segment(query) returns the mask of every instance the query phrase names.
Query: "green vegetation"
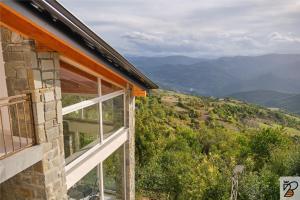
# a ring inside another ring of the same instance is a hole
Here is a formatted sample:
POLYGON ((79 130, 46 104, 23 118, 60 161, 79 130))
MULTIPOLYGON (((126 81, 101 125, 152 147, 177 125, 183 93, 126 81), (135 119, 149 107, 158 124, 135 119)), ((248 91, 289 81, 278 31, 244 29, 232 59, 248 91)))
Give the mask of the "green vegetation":
POLYGON ((183 200, 206 199, 217 200, 230 198, 231 186, 231 178, 233 174, 233 170, 236 165, 244 165, 245 169, 239 180, 239 199, 244 200, 252 199, 273 200, 279 199, 279 176, 292 176, 300 174, 300 120, 297 116, 293 116, 277 111, 271 111, 265 108, 229 99, 217 99, 184 95, 172 92, 160 91, 154 91, 154 94, 146 98, 140 98, 136 100, 137 109, 136 114, 136 187, 138 199, 145 197, 152 199, 168 199, 183 200))
POLYGON ((252 91, 240 92, 229 95, 231 97, 238 99, 243 100, 247 102, 265 106, 270 107, 276 109, 276 108, 288 111, 289 112, 297 114, 300 114, 300 94, 281 93, 281 92, 265 90, 254 90, 256 91, 252 91))

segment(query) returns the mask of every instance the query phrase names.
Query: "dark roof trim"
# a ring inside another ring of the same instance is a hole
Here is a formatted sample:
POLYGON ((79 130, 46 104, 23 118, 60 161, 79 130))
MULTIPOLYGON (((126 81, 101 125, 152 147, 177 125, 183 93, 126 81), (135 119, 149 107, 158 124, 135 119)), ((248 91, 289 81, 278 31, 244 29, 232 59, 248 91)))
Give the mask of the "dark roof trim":
MULTIPOLYGON (((15 2, 23 7, 27 8, 23 11, 33 10, 35 15, 39 16, 38 17, 48 21, 48 23, 52 23, 51 27, 58 30, 68 36, 72 37, 72 41, 76 41, 80 46, 89 51, 99 59, 104 60, 106 65, 110 67, 112 70, 117 72, 141 87, 145 89, 155 89, 159 87, 136 68, 115 50, 73 15, 60 4, 56 1, 50 0, 34 0, 20 1, 16 0, 15 2)), ((12 0, 9 4, 13 5, 12 0)))

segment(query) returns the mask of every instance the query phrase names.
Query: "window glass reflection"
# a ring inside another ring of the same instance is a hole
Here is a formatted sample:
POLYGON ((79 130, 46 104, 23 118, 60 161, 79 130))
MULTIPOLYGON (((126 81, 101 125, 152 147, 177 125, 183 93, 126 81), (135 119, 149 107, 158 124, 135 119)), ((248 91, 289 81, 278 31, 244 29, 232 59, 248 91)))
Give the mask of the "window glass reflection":
POLYGON ((102 109, 103 129, 103 135, 104 139, 105 139, 112 135, 113 133, 119 129, 124 126, 124 99, 123 94, 112 99, 102 102, 102 109))
POLYGON ((103 80, 101 80, 101 94, 104 95, 114 92, 121 90, 123 89, 119 87, 114 85, 113 84, 103 80))
POLYGON ((60 74, 61 80, 62 103, 62 106, 65 107, 86 100, 94 98, 98 96, 98 85, 97 78, 80 70, 73 67, 63 62, 61 62, 60 74))
POLYGON ((98 143, 99 143, 100 129, 99 120, 99 103, 94 105, 90 106, 76 111, 63 116, 63 124, 64 144, 66 163, 69 163, 78 157, 98 143))
POLYGON ((97 173, 98 167, 96 167, 92 170, 86 175, 78 182, 68 190, 68 196, 70 200, 85 200, 83 199, 89 200, 91 199, 96 200, 100 199, 99 194, 99 184, 98 171, 97 173))
POLYGON ((103 162, 103 173, 104 193, 105 199, 115 200, 119 200, 124 199, 124 189, 124 182, 125 178, 123 174, 124 165, 123 158, 123 146, 122 146, 111 155, 103 162))

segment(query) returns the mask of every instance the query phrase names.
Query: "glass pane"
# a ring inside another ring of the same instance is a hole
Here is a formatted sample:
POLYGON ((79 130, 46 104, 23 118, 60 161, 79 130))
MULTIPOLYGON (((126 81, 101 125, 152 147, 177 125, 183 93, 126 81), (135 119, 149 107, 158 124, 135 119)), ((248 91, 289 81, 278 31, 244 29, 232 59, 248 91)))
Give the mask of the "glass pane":
POLYGON ((64 145, 66 162, 67 164, 91 148, 99 142, 99 132, 100 128, 99 121, 99 103, 94 105, 90 106, 68 114, 63 116, 63 123, 64 145))
POLYGON ((97 78, 91 75, 73 67, 63 62, 61 62, 60 74, 61 80, 62 102, 62 106, 65 107, 86 100, 94 98, 98 96, 98 85, 97 78))
POLYGON ((111 135, 120 128, 124 126, 124 106, 123 95, 120 95, 120 96, 110 99, 106 101, 102 102, 102 109, 103 129, 103 133, 104 139, 105 139, 111 135))
POLYGON ((119 200, 124 199, 124 182, 125 178, 123 173, 124 169, 123 146, 122 146, 106 159, 103 163, 103 173, 104 193, 105 199, 115 200, 119 200))
POLYGON ((86 175, 78 182, 68 190, 68 195, 69 199, 73 200, 90 199, 101 199, 99 198, 99 180, 97 170, 98 172, 98 168, 97 167, 92 170, 86 175))
POLYGON ((102 95, 104 95, 117 91, 121 90, 123 89, 110 83, 106 81, 102 80, 101 81, 101 91, 102 95))

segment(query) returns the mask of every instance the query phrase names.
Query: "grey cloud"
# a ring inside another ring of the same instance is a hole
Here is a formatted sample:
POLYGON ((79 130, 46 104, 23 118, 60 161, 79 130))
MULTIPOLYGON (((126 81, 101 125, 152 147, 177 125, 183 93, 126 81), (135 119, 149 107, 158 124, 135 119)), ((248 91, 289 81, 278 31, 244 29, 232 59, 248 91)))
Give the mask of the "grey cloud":
POLYGON ((191 0, 181 1, 183 0, 166 0, 162 1, 158 0, 84 0, 60 0, 61 3, 82 20, 115 48, 125 54, 144 55, 167 55, 180 54, 192 56, 203 56, 248 55, 270 53, 300 53, 300 4, 298 0, 213 0, 208 1, 204 0, 199 1, 191 0))

